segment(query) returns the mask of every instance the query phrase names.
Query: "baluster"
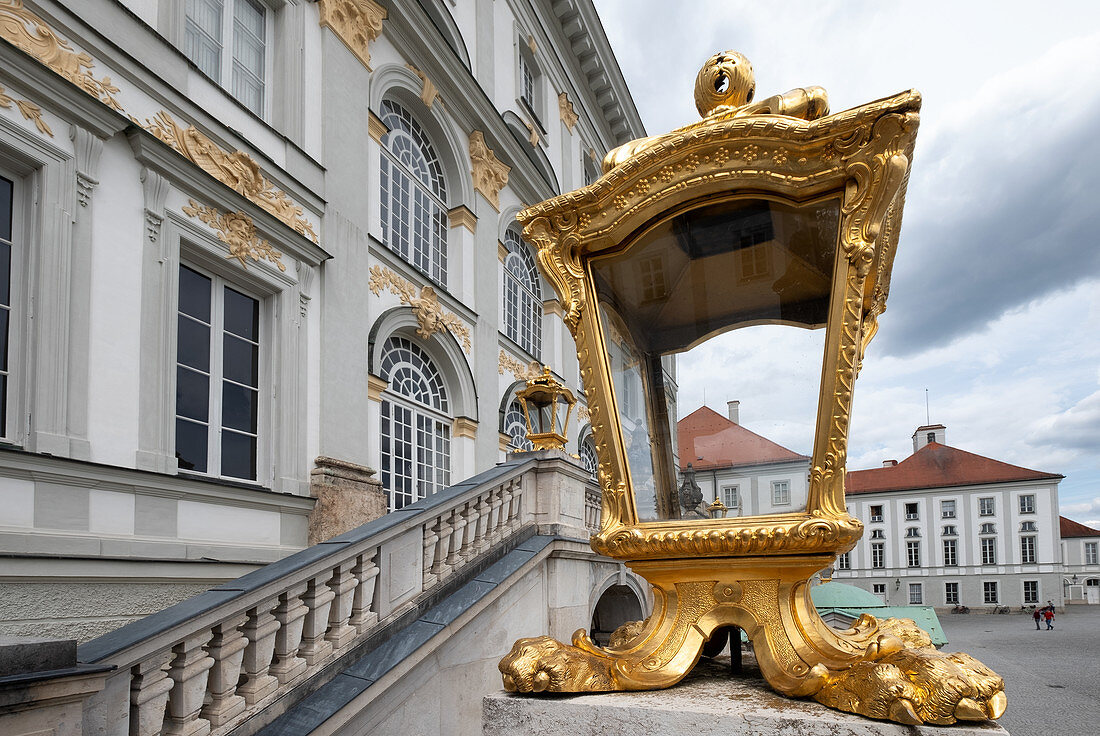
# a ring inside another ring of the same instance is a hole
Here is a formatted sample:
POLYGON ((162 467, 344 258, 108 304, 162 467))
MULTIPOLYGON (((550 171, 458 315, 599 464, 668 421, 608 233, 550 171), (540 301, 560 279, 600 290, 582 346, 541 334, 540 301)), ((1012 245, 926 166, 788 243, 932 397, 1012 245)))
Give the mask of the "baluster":
POLYGON ((426 590, 434 585, 438 580, 433 571, 436 559, 438 538, 434 525, 430 523, 426 523, 423 528, 424 541, 423 544, 423 563, 422 567, 423 575, 423 589, 426 590))
POLYGON ((502 492, 500 488, 496 488, 490 492, 491 506, 491 516, 489 522, 489 533, 490 545, 494 545, 499 542, 502 534, 501 515, 502 500, 501 499, 502 492))
POLYGON ((488 536, 489 528, 491 505, 484 494, 478 498, 477 505, 478 515, 477 519, 476 548, 476 553, 479 554, 489 548, 490 544, 488 536))
POLYGON ((459 552, 459 556, 464 564, 474 557, 474 549, 473 542, 477 527, 476 509, 473 502, 467 502, 463 507, 462 514, 464 521, 463 543, 459 552))
POLYGON ((517 479, 512 481, 512 495, 508 527, 509 533, 513 533, 518 530, 521 524, 522 510, 522 504, 524 493, 522 482, 517 479))
POLYGON ((377 612, 372 610, 375 588, 375 582, 380 570, 373 560, 377 550, 371 550, 370 552, 359 556, 356 566, 352 568, 352 573, 359 580, 359 584, 355 589, 353 596, 352 612, 348 623, 354 627, 360 635, 379 619, 377 612))
POLYGON ((276 632, 282 627, 271 613, 272 605, 270 601, 263 605, 249 610, 247 621, 241 630, 248 641, 242 665, 244 671, 243 682, 237 689, 237 693, 243 696, 250 707, 275 691, 279 684, 278 679, 269 674, 276 640, 276 632))
POLYGON ((173 683, 166 671, 171 651, 161 653, 139 663, 131 668, 130 697, 130 736, 158 736, 162 730, 166 713, 166 705, 173 683))
POLYGON ((324 578, 316 578, 309 581, 307 589, 302 599, 308 610, 304 619, 304 629, 302 643, 299 652, 311 668, 330 655, 333 650, 332 644, 325 639, 330 607, 335 594, 325 583, 324 578))
POLYGON ((247 620, 247 616, 241 615, 213 627, 213 636, 206 650, 215 662, 209 674, 209 683, 210 701, 202 707, 201 715, 215 728, 226 724, 246 709, 245 699, 236 693, 245 650, 249 642, 239 629, 247 620))
POLYGON ((462 535, 465 525, 465 521, 460 512, 460 507, 451 510, 449 517, 449 524, 452 529, 449 545, 449 552, 446 561, 449 571, 453 572, 460 564, 461 559, 459 553, 462 543, 462 535))
POLYGON ((447 560, 453 529, 451 525, 447 523, 448 514, 439 516, 433 529, 437 539, 437 546, 431 571, 437 580, 444 580, 449 574, 449 568, 447 560))
POLYGON ((353 603, 353 594, 359 583, 358 578, 350 571, 357 561, 353 558, 337 567, 327 585, 334 594, 328 618, 328 630, 324 637, 332 644, 333 650, 338 652, 354 640, 358 630, 349 624, 353 603))
POLYGON ((168 670, 168 675, 173 682, 168 701, 167 714, 162 733, 166 736, 203 736, 210 732, 210 722, 199 716, 206 694, 209 671, 216 662, 203 648, 211 641, 211 630, 204 630, 186 638, 173 648, 174 657, 168 670))
POLYGON ((495 533, 497 542, 503 540, 507 535, 506 526, 510 500, 508 488, 505 484, 496 490, 496 494, 498 498, 499 507, 496 522, 496 528, 495 533))
POLYGON ((280 626, 275 638, 274 651, 274 661, 269 672, 276 677, 281 686, 295 683, 305 673, 307 666, 306 660, 299 656, 299 649, 301 645, 305 616, 309 610, 300 598, 306 588, 306 584, 300 584, 279 595, 279 602, 273 613, 280 626))

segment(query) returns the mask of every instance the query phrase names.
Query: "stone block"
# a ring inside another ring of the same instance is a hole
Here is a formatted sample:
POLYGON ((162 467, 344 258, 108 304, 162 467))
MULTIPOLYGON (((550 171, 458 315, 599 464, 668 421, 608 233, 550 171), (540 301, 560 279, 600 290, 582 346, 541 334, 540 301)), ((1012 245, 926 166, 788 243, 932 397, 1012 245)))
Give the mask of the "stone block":
POLYGON ((782 697, 771 690, 759 676, 759 671, 747 664, 744 675, 730 676, 728 660, 703 661, 679 684, 666 690, 582 695, 567 697, 523 696, 501 692, 483 698, 483 736, 510 736, 517 733, 536 733, 542 736, 600 736, 613 733, 619 736, 648 736, 652 734, 691 734, 695 736, 761 736, 787 734, 825 734, 839 736, 1007 736, 1007 732, 993 722, 949 726, 906 726, 835 711, 809 700, 782 697))
POLYGON ((33 637, 0 636, 0 677, 62 669, 75 666, 77 659, 76 640, 53 639, 33 637))
POLYGON ((387 509, 387 498, 380 481, 374 478, 375 471, 368 467, 329 457, 318 457, 311 473, 311 494, 318 500, 309 517, 308 544, 312 545, 325 541, 384 515, 387 509))

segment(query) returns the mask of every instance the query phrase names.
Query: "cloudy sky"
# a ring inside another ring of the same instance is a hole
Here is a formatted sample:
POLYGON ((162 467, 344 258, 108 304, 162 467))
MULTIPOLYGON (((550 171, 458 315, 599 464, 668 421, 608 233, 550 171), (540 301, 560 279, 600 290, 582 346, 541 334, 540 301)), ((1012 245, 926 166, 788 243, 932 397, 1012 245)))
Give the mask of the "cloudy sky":
MULTIPOLYGON (((1100 3, 1068 3, 956 2, 887 3, 862 1, 765 3, 722 0, 671 3, 655 0, 594 0, 649 134, 662 133, 698 118, 692 99, 693 80, 702 62, 715 51, 735 48, 753 61, 759 98, 813 83, 827 88, 834 113, 911 87, 922 91, 924 105, 888 308, 856 388, 849 469, 867 468, 912 454, 911 435, 926 419, 926 388, 931 421, 947 425, 947 444, 1014 464, 1067 476, 1059 488, 1062 514, 1100 528, 1100 154, 1100 3)), ((756 348, 763 339, 752 335, 740 346, 707 346, 701 359, 681 362, 681 409, 689 411, 705 403, 723 414, 728 399, 740 399, 742 424, 807 452, 806 428, 793 421, 792 391, 767 400, 751 381, 737 383, 733 375, 774 375, 775 369, 756 348)))

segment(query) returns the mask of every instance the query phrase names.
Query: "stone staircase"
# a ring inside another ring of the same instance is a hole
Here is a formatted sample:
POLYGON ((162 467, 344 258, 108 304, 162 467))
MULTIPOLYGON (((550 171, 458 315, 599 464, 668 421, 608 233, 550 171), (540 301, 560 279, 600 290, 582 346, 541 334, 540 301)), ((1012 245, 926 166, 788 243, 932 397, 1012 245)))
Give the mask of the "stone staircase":
MULTIPOLYGON (((78 729, 59 733, 131 736, 230 734, 366 733, 423 697, 417 688, 441 686, 450 670, 463 679, 455 699, 477 692, 467 713, 439 713, 434 726, 421 724, 409 732, 480 733, 480 695, 500 687, 494 664, 517 637, 589 625, 588 589, 566 598, 587 600, 553 600, 563 578, 585 584, 622 566, 593 554, 585 541, 599 519, 599 495, 588 474, 571 458, 556 451, 515 454, 506 462, 421 501, 79 646, 76 668, 37 674, 21 686, 17 678, 0 678, 0 733, 21 733, 21 722, 50 725, 44 711, 60 704, 27 695, 44 680, 63 686, 66 677, 79 678, 87 692, 67 698, 70 728, 74 701, 80 702, 78 729), (481 652, 456 666, 429 658, 463 658, 462 652, 481 652), (100 689, 86 684, 98 676, 100 689)), ((431 709, 409 713, 422 718, 431 709)))

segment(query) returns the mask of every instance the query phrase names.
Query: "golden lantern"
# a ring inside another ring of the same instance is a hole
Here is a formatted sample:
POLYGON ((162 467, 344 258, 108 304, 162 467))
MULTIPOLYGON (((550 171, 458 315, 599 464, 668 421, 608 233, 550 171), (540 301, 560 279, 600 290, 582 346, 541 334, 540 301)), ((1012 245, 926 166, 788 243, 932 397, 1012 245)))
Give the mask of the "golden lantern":
POLYGON ((833 708, 911 724, 999 718, 1006 705, 1002 679, 966 654, 942 654, 912 621, 862 616, 852 629, 836 632, 820 619, 810 599, 809 580, 857 542, 864 528, 844 507, 844 475, 853 385, 886 300, 919 118, 920 95, 912 90, 830 116, 825 90, 807 87, 753 103, 754 77, 748 60, 733 51, 711 57, 697 76, 695 100, 703 120, 667 134, 628 143, 607 155, 601 180, 520 212, 525 237, 537 247, 540 266, 560 297, 566 322, 574 335, 596 443, 602 502, 601 529, 590 539, 594 551, 621 560, 652 584, 655 604, 651 617, 617 631, 609 648, 597 647, 581 629, 570 646, 545 637, 520 640, 499 664, 507 690, 577 692, 657 689, 675 684, 693 667, 709 638, 733 625, 747 632, 766 681, 783 695, 810 696, 833 708), (675 414, 669 381, 671 357, 723 333, 762 324, 791 326, 824 333, 805 508, 766 515, 728 517, 718 503, 707 507, 677 488, 675 414))
POLYGON ((570 390, 554 378, 549 367, 545 366, 542 373, 527 379, 525 388, 515 394, 522 408, 526 422, 527 436, 536 450, 547 449, 564 449, 567 441, 568 426, 572 411, 576 403, 576 398, 570 390))

